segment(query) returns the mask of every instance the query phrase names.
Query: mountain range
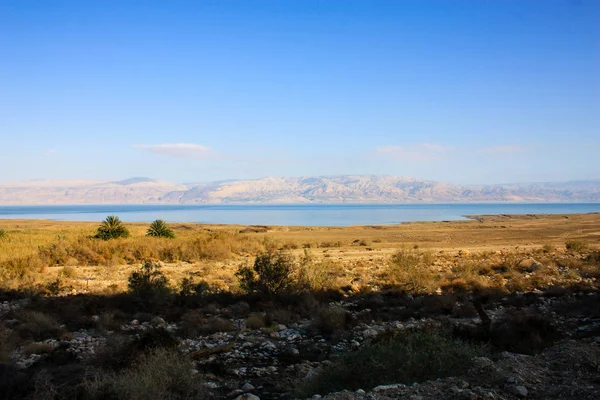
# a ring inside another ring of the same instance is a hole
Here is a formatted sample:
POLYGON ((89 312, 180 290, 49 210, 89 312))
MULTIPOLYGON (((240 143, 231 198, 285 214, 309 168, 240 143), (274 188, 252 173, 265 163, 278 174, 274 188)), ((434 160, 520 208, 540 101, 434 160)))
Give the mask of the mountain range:
POLYGON ((132 178, 119 181, 97 181, 81 180, 61 181, 39 180, 0 183, 0 204, 8 205, 51 204, 149 204, 153 203, 178 204, 212 204, 341 203, 345 202, 362 203, 455 202, 600 202, 600 180, 536 183, 497 184, 491 185, 462 185, 403 177, 362 175, 341 175, 337 176, 267 178, 244 180, 231 180, 200 184, 178 184, 146 178, 132 178))

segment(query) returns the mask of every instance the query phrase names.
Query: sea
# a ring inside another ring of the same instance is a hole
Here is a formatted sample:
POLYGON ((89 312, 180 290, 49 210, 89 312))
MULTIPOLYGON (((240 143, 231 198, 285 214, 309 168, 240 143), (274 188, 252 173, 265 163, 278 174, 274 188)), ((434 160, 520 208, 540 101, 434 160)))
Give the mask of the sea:
POLYGON ((111 215, 115 215, 125 222, 150 222, 156 219, 162 219, 168 222, 191 222, 213 224, 316 226, 381 225, 420 221, 449 221, 462 220, 474 215, 523 214, 553 214, 600 213, 600 203, 422 203, 414 204, 318 204, 278 205, 86 205, 0 206, 0 219, 42 219, 66 221, 100 221, 111 215))

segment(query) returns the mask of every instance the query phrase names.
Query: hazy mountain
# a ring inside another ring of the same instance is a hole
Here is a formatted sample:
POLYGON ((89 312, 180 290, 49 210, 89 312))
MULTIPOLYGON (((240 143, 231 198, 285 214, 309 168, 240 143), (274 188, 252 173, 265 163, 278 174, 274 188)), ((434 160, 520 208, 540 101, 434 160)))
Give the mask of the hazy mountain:
POLYGON ((51 181, 41 180, 7 183, 0 183, 0 204, 110 204, 161 203, 163 195, 174 191, 187 189, 187 187, 167 182, 158 181, 147 178, 132 178, 120 181, 51 181))
POLYGON ((600 202, 600 180, 559 182, 492 185, 460 185, 403 177, 381 176, 335 176, 287 178, 270 177, 251 180, 232 180, 192 185, 181 185, 144 178, 132 178, 119 181, 36 181, 0 183, 0 204, 76 204, 143 203, 203 203, 210 204, 243 203, 298 203, 383 202, 387 203, 418 202, 472 202, 499 201, 548 202, 600 202))

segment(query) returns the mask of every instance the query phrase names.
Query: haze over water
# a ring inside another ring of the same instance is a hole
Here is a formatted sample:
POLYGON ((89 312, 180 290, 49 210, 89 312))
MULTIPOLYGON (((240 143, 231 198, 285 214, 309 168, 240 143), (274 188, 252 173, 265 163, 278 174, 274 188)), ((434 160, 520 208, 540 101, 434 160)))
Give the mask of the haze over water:
POLYGON ((267 225, 332 226, 394 224, 415 221, 440 221, 465 219, 467 215, 508 214, 563 214, 600 212, 600 203, 454 203, 450 204, 337 204, 269 205, 67 205, 45 206, 0 206, 0 219, 42 219, 76 221, 101 221, 109 215, 117 215, 125 222, 149 222, 159 218, 170 222, 190 222, 218 224, 267 225))

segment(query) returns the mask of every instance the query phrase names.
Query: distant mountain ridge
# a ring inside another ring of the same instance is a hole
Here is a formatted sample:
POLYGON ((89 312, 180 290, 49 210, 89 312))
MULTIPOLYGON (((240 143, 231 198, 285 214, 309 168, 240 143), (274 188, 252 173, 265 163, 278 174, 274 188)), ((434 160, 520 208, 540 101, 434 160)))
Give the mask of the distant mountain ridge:
POLYGON ((265 178, 257 179, 220 181, 211 183, 182 185, 140 177, 126 179, 119 181, 87 181, 83 180, 61 181, 46 181, 42 180, 19 182, 0 183, 0 204, 147 204, 154 203, 177 204, 232 204, 317 203, 397 203, 422 202, 600 202, 600 180, 490 185, 461 185, 404 177, 363 175, 341 175, 337 176, 265 178))

